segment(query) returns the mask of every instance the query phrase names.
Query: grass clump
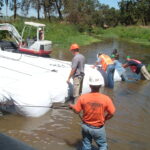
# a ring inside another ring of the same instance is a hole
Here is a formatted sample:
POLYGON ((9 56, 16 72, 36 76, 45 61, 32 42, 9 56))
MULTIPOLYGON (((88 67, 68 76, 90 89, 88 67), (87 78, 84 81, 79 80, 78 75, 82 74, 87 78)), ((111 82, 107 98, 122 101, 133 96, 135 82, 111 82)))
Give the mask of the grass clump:
POLYGON ((150 47, 150 28, 147 28, 135 26, 126 27, 122 26, 117 26, 119 27, 111 28, 110 28, 106 30, 104 30, 104 32, 102 36, 107 38, 108 37, 113 38, 111 37, 116 38, 120 38, 128 40, 132 42, 141 44, 142 45, 149 45, 150 47))

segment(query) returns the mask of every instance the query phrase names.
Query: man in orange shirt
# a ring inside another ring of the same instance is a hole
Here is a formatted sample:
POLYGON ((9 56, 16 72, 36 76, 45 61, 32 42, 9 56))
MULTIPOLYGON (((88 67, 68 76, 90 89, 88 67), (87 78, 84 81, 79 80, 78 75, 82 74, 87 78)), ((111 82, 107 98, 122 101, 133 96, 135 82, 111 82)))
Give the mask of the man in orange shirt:
POLYGON ((78 99, 75 105, 70 104, 69 107, 75 111, 77 113, 83 112, 82 121, 82 134, 83 138, 82 145, 83 143, 82 150, 91 150, 91 147, 92 139, 94 139, 99 148, 99 150, 107 150, 107 145, 105 129, 104 125, 106 121, 113 117, 113 115, 115 112, 115 107, 113 104, 111 99, 107 96, 103 94, 99 93, 100 88, 103 83, 103 78, 98 75, 100 74, 96 74, 89 77, 89 83, 91 90, 91 92, 86 94, 81 95, 78 99))

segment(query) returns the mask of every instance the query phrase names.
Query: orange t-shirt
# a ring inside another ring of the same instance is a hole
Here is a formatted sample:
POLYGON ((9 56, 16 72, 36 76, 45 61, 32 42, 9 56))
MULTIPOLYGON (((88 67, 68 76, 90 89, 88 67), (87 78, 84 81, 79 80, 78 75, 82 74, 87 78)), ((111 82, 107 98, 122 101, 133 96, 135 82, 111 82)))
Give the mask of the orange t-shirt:
POLYGON ((87 93, 89 94, 85 94, 79 97, 76 104, 73 107, 73 109, 77 112, 83 111, 83 119, 82 117, 83 122, 89 124, 93 126, 100 127, 98 126, 104 125, 105 119, 105 117, 106 113, 111 114, 113 115, 115 111, 115 106, 113 104, 111 99, 107 96, 103 94, 99 93, 87 93))

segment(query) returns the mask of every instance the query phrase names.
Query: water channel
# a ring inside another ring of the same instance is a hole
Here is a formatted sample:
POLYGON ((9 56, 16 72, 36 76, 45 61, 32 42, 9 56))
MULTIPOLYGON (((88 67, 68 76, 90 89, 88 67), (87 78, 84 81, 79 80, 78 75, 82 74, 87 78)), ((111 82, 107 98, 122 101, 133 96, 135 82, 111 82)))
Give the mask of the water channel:
MULTIPOLYGON (((110 150, 150 150, 150 129, 149 131, 150 123, 150 82, 143 80, 135 82, 130 83, 120 82, 115 82, 115 88, 113 89, 102 88, 100 92, 107 94, 112 98, 114 103, 116 107, 116 114, 110 121, 106 122, 106 130, 109 147, 110 150)), ((41 117, 37 118, 27 118, 22 116, 14 115, 10 114, 0 118, 0 132, 5 133, 22 141, 30 145, 38 150, 73 150, 80 149, 81 144, 80 123, 80 118, 70 110, 64 109, 51 109, 48 113, 41 117)), ((117 48, 119 52, 120 56, 120 61, 125 62, 125 56, 128 55, 132 56, 134 58, 141 60, 145 63, 150 63, 150 48, 145 48, 136 44, 131 44, 127 42, 123 41, 115 40, 108 40, 106 41, 88 46, 81 49, 81 53, 83 53, 87 59, 87 64, 93 64, 96 59, 96 54, 101 51, 107 54, 111 54, 113 48, 117 48)), ((72 57, 69 51, 67 55, 60 52, 58 56, 54 56, 59 59, 69 60, 70 61, 72 57)), ((128 69, 128 75, 131 75, 130 71, 128 69)), ((93 142, 93 148, 95 145, 93 142)))

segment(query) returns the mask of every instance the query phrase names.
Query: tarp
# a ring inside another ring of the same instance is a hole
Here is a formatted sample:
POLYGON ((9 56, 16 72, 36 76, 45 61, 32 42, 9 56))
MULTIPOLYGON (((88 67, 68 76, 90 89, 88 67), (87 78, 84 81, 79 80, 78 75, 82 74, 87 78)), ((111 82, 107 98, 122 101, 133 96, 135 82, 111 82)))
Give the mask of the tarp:
MULTIPOLYGON (((5 52, 7 51, 0 51, 0 103, 5 105, 1 105, 1 109, 12 112, 12 105, 15 111, 13 112, 23 115, 23 116, 38 117, 46 113, 50 108, 54 102, 63 102, 67 99, 72 95, 72 79, 70 84, 66 83, 71 67, 71 62, 54 59, 28 55, 24 54, 5 52)), ((88 83, 89 75, 96 71, 102 76, 100 72, 95 69, 92 69, 91 65, 85 64, 85 75, 83 85, 83 93, 91 92, 88 83)), ((121 81, 119 74, 115 71, 115 75, 114 77, 115 81, 121 81)))

